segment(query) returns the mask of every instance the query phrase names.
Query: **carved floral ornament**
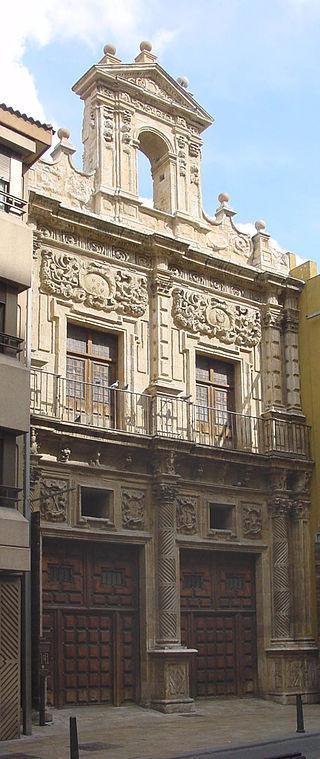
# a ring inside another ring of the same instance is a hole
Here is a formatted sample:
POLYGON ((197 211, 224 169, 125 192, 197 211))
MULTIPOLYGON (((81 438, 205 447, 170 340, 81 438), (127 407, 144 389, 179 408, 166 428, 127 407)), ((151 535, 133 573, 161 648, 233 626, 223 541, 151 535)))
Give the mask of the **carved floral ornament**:
POLYGON ((218 338, 222 343, 233 344, 246 347, 253 347, 261 341, 261 325, 260 314, 257 310, 225 301, 216 297, 183 288, 173 290, 173 316, 177 325, 193 332, 218 338))
POLYGON ((109 312, 114 311, 121 314, 125 313, 130 316, 138 317, 143 315, 147 306, 147 288, 145 279, 133 273, 125 272, 97 262, 81 262, 76 258, 66 254, 56 253, 48 249, 43 249, 42 253, 40 277, 41 281, 41 287, 43 291, 71 301, 109 312))

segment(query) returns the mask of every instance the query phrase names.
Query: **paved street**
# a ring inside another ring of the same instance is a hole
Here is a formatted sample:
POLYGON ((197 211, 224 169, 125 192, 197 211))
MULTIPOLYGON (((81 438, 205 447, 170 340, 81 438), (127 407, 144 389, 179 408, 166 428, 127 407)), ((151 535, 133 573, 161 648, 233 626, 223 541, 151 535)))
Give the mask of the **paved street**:
POLYGON ((258 699, 232 699, 197 701, 195 715, 166 715, 137 706, 108 707, 94 706, 53 711, 54 723, 43 727, 35 726, 33 736, 24 736, 18 741, 8 741, 0 744, 0 758, 19 759, 69 759, 69 716, 77 716, 80 751, 80 759, 160 759, 168 759, 175 756, 209 756, 213 754, 216 759, 254 759, 260 759, 295 750, 306 751, 307 759, 320 759, 320 704, 304 705, 305 736, 297 736, 295 706, 285 706, 258 699), (237 747, 255 743, 255 746, 241 751, 237 747), (260 745, 265 741, 270 743, 266 747, 260 745), (279 741, 272 745, 270 741, 279 741))

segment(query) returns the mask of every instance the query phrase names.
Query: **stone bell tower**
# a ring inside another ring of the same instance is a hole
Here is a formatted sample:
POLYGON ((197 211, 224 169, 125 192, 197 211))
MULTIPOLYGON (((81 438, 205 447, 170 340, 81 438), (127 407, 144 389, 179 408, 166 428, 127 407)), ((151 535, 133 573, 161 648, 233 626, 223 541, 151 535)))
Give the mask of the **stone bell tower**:
POLYGON ((176 82, 157 62, 150 43, 144 40, 139 47, 141 51, 132 64, 122 64, 113 45, 105 45, 104 57, 95 65, 74 85, 73 89, 84 101, 83 140, 84 147, 83 166, 85 173, 95 173, 95 211, 101 215, 114 213, 121 216, 121 204, 131 205, 133 218, 139 204, 137 154, 139 149, 149 158, 153 185, 153 200, 155 209, 172 215, 192 217, 199 220, 202 216, 201 185, 201 132, 211 124, 213 119, 195 100, 188 90, 188 80, 181 76, 176 82))

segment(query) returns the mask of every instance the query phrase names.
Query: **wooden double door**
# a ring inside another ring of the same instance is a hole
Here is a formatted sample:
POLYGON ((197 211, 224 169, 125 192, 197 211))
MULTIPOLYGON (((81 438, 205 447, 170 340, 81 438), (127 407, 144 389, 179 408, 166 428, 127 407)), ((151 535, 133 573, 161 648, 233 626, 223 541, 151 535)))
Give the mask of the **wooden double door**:
POLYGON ((51 643, 51 660, 48 681, 48 703, 57 706, 110 703, 118 705, 127 701, 135 701, 138 697, 139 668, 138 581, 138 557, 135 547, 76 541, 51 540, 44 540, 43 561, 43 635, 51 643))
POLYGON ((253 559, 247 556, 223 553, 181 550, 181 628, 182 644, 199 651, 193 658, 190 670, 190 692, 193 697, 202 697, 255 694, 256 686, 256 627, 254 573, 253 559))

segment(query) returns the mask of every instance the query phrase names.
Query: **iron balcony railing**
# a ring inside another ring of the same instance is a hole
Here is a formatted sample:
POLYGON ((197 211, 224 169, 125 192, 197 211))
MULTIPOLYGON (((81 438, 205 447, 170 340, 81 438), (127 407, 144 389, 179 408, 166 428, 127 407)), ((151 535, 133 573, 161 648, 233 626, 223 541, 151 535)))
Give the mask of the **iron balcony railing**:
POLYGON ((16 336, 10 335, 6 333, 0 332, 0 352, 4 352, 12 355, 13 354, 15 355, 23 350, 21 346, 23 342, 23 338, 20 338, 16 336))
POLYGON ((27 205, 27 201, 23 199, 17 197, 11 194, 0 188, 0 210, 20 216, 26 211, 27 205))
POLYGON ((133 392, 123 389, 69 379, 39 370, 31 372, 31 414, 52 418, 64 422, 129 433, 183 440, 211 447, 217 447, 266 454, 278 452, 310 457, 309 440, 310 428, 305 424, 278 419, 249 416, 221 409, 194 404, 187 398, 180 398, 164 395, 153 396, 133 392))
POLYGON ((18 500, 21 489, 12 486, 0 484, 0 507, 4 507, 15 508, 18 500))

